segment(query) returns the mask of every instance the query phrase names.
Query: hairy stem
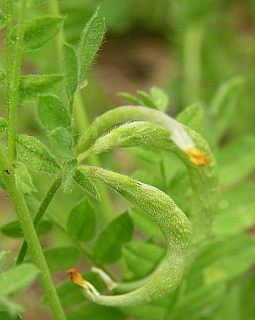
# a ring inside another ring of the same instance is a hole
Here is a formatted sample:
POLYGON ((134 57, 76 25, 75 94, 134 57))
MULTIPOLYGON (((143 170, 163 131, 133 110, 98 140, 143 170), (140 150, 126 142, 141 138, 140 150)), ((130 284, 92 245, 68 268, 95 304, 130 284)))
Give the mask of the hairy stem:
POLYGON ((11 38, 11 34, 13 29, 13 1, 6 1, 6 18, 7 16, 6 23, 6 66, 7 72, 6 71, 7 82, 6 99, 7 109, 9 113, 10 107, 12 90, 13 72, 13 50, 14 50, 13 46, 13 42, 11 38))
MULTIPOLYGON (((6 77, 9 78, 7 85, 8 85, 7 91, 8 121, 8 157, 11 162, 13 162, 15 158, 16 148, 15 144, 16 132, 16 120, 18 97, 18 91, 20 75, 21 60, 22 54, 22 48, 23 40, 25 25, 25 16, 27 0, 21 0, 20 4, 19 21, 18 19, 17 32, 16 43, 14 59, 14 64, 11 69, 9 69, 12 59, 11 57, 7 58, 7 66, 7 73, 10 74, 6 77)), ((8 30, 7 39, 7 43, 12 40, 8 30)), ((11 54, 11 45, 7 44, 7 49, 10 45, 7 54, 11 54)), ((9 15, 11 12, 11 8, 9 8, 9 15)), ((13 2, 8 0, 7 0, 7 2, 13 2)), ((11 19, 10 17, 7 19, 11 19)))
POLYGON ((0 169, 7 187, 8 192, 19 220, 22 231, 24 235, 30 251, 33 261, 40 271, 39 276, 46 297, 55 320, 65 320, 66 318, 61 304, 59 299, 53 282, 38 238, 30 214, 23 196, 17 188, 16 185, 15 178, 13 170, 10 169, 11 167, 1 146, 0 147, 0 169))

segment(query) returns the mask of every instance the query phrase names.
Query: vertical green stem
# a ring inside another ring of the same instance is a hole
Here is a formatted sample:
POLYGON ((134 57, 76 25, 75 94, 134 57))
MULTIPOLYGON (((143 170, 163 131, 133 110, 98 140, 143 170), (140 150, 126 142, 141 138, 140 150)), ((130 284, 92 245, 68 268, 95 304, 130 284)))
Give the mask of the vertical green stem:
POLYGON ((89 123, 88 117, 85 109, 83 105, 82 97, 80 92, 78 91, 75 95, 74 102, 75 106, 74 110, 76 123, 79 133, 83 133, 84 129, 88 127, 89 123))
POLYGON ((19 191, 16 186, 14 172, 9 170, 10 166, 5 154, 3 151, 2 146, 0 146, 0 169, 3 175, 4 180, 6 184, 8 192, 14 207, 22 229, 24 235, 28 245, 33 261, 40 271, 39 277, 48 302, 55 320, 65 320, 66 318, 61 304, 59 299, 53 282, 39 241, 30 214, 23 196, 19 191))
MULTIPOLYGON (((35 229, 37 228, 41 220, 51 201, 61 184, 61 182, 62 170, 59 175, 55 178, 52 184, 48 190, 35 215, 33 221, 35 229)), ((28 246, 26 241, 23 241, 18 255, 16 260, 16 264, 18 264, 22 263, 25 257, 27 250, 28 246)))
POLYGON ((6 23, 6 59, 7 73, 6 71, 7 83, 6 97, 7 109, 9 113, 10 105, 12 88, 13 74, 13 42, 11 39, 11 33, 13 29, 13 18, 12 20, 13 14, 13 5, 12 1, 6 1, 6 14, 7 18, 6 23))
MULTIPOLYGON (((25 25, 26 0, 21 0, 20 5, 20 11, 17 29, 16 45, 15 50, 14 66, 12 66, 13 70, 12 74, 12 69, 7 70, 9 80, 7 92, 8 92, 7 96, 8 100, 7 102, 8 108, 8 156, 10 161, 13 162, 15 155, 16 150, 15 146, 16 128, 16 118, 18 98, 18 91, 20 75, 21 60, 22 54, 22 47, 25 25), (10 77, 13 73, 12 81, 11 81, 10 77)), ((11 51, 11 36, 8 30, 7 47, 10 46, 7 53, 10 54, 9 50, 11 51)), ((11 56, 7 62, 7 67, 9 67, 12 60, 11 56)), ((11 4, 8 4, 7 6, 9 10, 8 14, 12 13, 11 12, 11 4)), ((11 26, 11 22, 9 22, 9 27, 11 26)), ((7 0, 7 3, 12 1, 7 0)), ((8 19, 12 19, 9 16, 8 19)))
POLYGON ((12 164, 15 158, 16 148, 15 142, 16 134, 16 124, 19 82, 20 78, 20 73, 23 41, 25 26, 25 16, 27 0, 20 0, 19 17, 17 27, 17 33, 14 53, 13 50, 14 47, 12 42, 11 35, 13 31, 13 0, 6 0, 7 24, 7 36, 6 40, 7 44, 7 56, 6 60, 7 68, 7 100, 8 122, 8 159, 3 150, 2 146, 0 146, 0 168, 3 173, 3 177, 5 181, 9 195, 13 204, 32 257, 35 264, 36 264, 40 271, 39 277, 53 315, 55 320, 65 320, 66 318, 58 296, 39 241, 28 209, 22 193, 17 189, 12 164))

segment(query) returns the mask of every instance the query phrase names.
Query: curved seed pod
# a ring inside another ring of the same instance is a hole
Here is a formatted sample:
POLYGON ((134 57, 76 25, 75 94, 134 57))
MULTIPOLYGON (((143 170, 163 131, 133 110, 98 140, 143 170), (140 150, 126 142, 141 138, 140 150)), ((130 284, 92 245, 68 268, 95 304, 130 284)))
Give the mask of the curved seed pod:
POLYGON ((218 198, 218 173, 214 157, 206 141, 197 133, 185 127, 185 134, 189 134, 190 138, 204 156, 205 158, 210 159, 210 162, 202 166, 198 166, 191 161, 189 155, 182 152, 172 139, 172 135, 169 135, 169 130, 154 123, 143 121, 135 121, 123 124, 98 138, 94 143, 82 156, 86 157, 90 155, 104 152, 110 149, 121 147, 127 148, 136 146, 157 148, 161 150, 170 151, 177 155, 186 166, 188 170, 193 193, 191 199, 191 206, 189 214, 189 218, 192 224, 193 231, 192 244, 192 250, 201 247, 211 234, 211 226, 217 206, 218 198))
POLYGON ((159 225, 165 238, 167 250, 166 255, 156 270, 145 280, 147 280, 143 286, 131 292, 119 295, 109 296, 100 295, 91 284, 84 280, 73 269, 69 273, 76 284, 83 287, 86 297, 95 302, 101 304, 113 306, 130 306, 149 302, 155 299, 170 293, 178 286, 182 278, 185 267, 185 262, 192 233, 191 226, 188 219, 185 215, 168 195, 154 187, 144 184, 126 176, 100 168, 95 167, 81 166, 80 169, 90 176, 98 179, 106 184, 118 192, 136 206, 140 207, 155 219, 159 225))
MULTIPOLYGON (((197 133, 181 125, 177 121, 158 111, 142 107, 134 107, 126 106, 107 112, 95 120, 79 141, 77 151, 82 153, 77 157, 80 163, 91 154, 100 153, 116 147, 148 146, 175 153, 186 166, 188 170, 193 191, 189 215, 190 222, 182 212, 168 196, 154 187, 143 184, 125 176, 99 168, 83 166, 79 167, 89 175, 100 180, 117 191, 135 205, 140 207, 154 218, 160 227, 166 240, 167 254, 154 273, 144 279, 130 285, 129 289, 134 291, 120 295, 108 296, 101 296, 91 284, 87 282, 74 270, 69 271, 73 282, 83 287, 86 296, 97 303, 115 306, 135 305, 148 302, 154 299, 170 293, 177 287, 181 280, 185 267, 191 263, 199 249, 210 238, 212 218, 217 207, 218 175, 214 158, 206 141, 197 133), (192 226, 192 240, 191 237, 191 224, 192 226), (188 251, 190 239, 191 243, 188 251)), ((125 285, 117 284, 116 289, 124 290, 125 285)))
POLYGON ((93 145, 97 138, 111 129, 112 127, 124 122, 143 120, 154 123, 168 130, 172 141, 177 147, 189 156, 191 162, 198 166, 205 165, 209 162, 209 158, 204 155, 196 146, 190 135, 185 130, 181 124, 169 116, 157 110, 151 109, 147 107, 122 106, 115 109, 111 110, 96 118, 88 129, 83 135, 78 143, 77 154, 80 154, 79 159, 83 159, 82 153, 86 151, 89 147, 93 145))

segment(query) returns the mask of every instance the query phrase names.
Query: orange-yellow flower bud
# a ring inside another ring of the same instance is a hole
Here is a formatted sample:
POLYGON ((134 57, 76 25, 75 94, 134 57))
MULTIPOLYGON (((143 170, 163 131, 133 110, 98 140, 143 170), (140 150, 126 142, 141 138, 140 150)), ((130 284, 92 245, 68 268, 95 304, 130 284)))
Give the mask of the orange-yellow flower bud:
POLYGON ((186 150, 186 154, 187 154, 191 162, 197 166, 204 166, 208 164, 210 160, 210 157, 206 156, 205 155, 202 151, 199 150, 195 147, 193 147, 186 150))

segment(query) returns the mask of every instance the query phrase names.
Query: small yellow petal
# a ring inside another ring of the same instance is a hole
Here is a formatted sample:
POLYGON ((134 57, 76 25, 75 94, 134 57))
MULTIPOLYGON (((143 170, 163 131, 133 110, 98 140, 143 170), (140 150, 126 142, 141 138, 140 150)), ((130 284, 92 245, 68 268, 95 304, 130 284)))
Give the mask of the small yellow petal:
POLYGON ((190 148, 191 149, 186 150, 186 154, 187 154, 191 162, 197 166, 203 166, 207 165, 210 161, 210 157, 206 156, 205 155, 203 152, 194 147, 190 148))
POLYGON ((71 269, 67 271, 67 273, 70 277, 71 281, 75 284, 84 288, 87 285, 85 280, 82 278, 81 274, 76 271, 78 270, 72 269, 71 269))

